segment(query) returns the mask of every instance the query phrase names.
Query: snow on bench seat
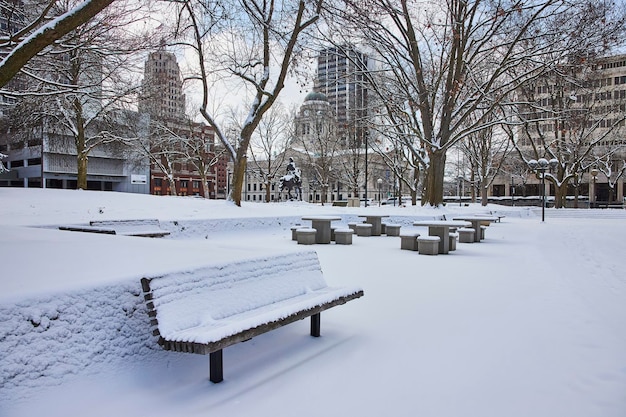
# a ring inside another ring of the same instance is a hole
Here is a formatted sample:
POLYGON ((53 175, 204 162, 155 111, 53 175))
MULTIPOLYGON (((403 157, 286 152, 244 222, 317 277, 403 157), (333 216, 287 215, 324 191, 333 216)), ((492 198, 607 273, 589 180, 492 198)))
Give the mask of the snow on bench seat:
POLYGON ((58 230, 85 232, 117 235, 141 237, 163 237, 169 235, 171 232, 161 229, 158 219, 140 219, 136 220, 108 220, 90 221, 89 225, 60 225, 58 230))
POLYGON ((161 230, 159 219, 131 219, 127 220, 102 220, 90 221, 90 227, 96 227, 109 228, 114 230, 116 234, 121 235, 143 237, 161 237, 169 235, 171 233, 162 229, 161 230))
POLYGON ((211 266, 188 272, 172 273, 158 277, 142 279, 142 285, 150 314, 155 328, 154 334, 159 336, 159 343, 164 349, 201 354, 210 354, 210 380, 219 383, 223 378, 221 349, 301 319, 311 317, 311 336, 320 336, 320 312, 362 296, 363 290, 357 287, 329 287, 325 282, 317 255, 314 251, 302 252, 293 252, 269 258, 246 259, 236 262, 211 266))

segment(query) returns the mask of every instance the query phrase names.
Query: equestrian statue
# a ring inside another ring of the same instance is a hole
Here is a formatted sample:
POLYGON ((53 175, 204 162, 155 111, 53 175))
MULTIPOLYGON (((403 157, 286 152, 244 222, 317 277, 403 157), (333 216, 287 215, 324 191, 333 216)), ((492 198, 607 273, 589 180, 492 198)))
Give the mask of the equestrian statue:
POLYGON ((291 156, 289 162, 287 166, 287 174, 279 178, 281 193, 285 188, 287 191, 287 196, 289 200, 302 200, 302 192, 301 187, 302 183, 301 176, 301 172, 300 168, 296 167, 294 160, 291 156), (295 190, 295 198, 292 194, 292 190, 295 190))

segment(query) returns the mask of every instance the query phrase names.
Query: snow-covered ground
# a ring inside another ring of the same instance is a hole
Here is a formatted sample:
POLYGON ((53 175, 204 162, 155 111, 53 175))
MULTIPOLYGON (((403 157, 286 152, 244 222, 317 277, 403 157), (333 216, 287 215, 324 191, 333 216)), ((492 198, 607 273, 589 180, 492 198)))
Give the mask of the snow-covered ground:
POLYGON ((449 205, 443 208, 399 207, 341 208, 300 203, 246 204, 240 208, 223 201, 79 191, 0 189, 0 416, 135 416, 331 416, 348 415, 373 416, 622 417, 626 415, 626 280, 621 256, 626 248, 626 210, 580 210, 573 212, 549 210, 543 224, 535 209, 449 205), (344 224, 364 213, 384 213, 408 230, 413 219, 499 210, 508 216, 488 228, 483 243, 462 244, 450 255, 426 256, 400 249, 399 237, 355 237, 353 246, 319 245, 305 247, 317 251, 328 285, 364 287, 365 297, 322 313, 322 338, 308 337, 308 321, 298 322, 224 350, 225 381, 218 385, 208 382, 208 357, 162 351, 153 343, 140 295, 139 278, 221 262, 235 262, 250 257, 272 259, 303 248, 291 240, 290 226, 307 214, 338 214, 344 224), (55 227, 97 220, 157 218, 172 235, 164 239, 153 239, 59 231, 55 227))

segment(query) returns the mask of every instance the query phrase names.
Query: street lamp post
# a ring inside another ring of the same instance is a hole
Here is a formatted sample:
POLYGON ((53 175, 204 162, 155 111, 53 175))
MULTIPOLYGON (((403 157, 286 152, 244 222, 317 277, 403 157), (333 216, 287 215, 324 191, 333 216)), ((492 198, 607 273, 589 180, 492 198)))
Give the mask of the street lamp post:
POLYGON ((381 204, 381 187, 383 180, 380 178, 377 179, 378 189, 378 197, 379 207, 381 204))
POLYGON ((511 187, 510 191, 511 195, 511 205, 512 207, 515 206, 515 199, 514 201, 515 195, 515 191, 514 178, 512 174, 511 177, 511 187))
POLYGON ((592 188, 593 194, 593 200, 589 202, 591 206, 592 204, 592 208, 595 208, 597 199, 596 192, 596 182, 597 176, 599 172, 597 168, 593 168, 589 171, 593 179, 593 190, 592 188))
POLYGON ((462 205, 462 198, 461 193, 462 195, 463 176, 458 176, 457 181, 458 179, 458 187, 457 191, 459 200, 459 207, 463 206, 462 205))
POLYGON ((546 169, 551 169, 555 168, 558 164, 558 160, 552 159, 549 161, 544 158, 541 158, 538 160, 531 159, 528 163, 529 168, 535 172, 540 171, 541 173, 542 201, 542 222, 546 221, 545 220, 545 207, 546 203, 545 186, 545 173, 546 169))

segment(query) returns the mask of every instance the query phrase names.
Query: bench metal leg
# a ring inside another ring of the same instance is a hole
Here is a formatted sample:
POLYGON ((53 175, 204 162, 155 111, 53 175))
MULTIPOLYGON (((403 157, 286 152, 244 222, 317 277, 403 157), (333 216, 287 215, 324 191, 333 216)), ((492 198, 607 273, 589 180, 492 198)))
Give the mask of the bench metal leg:
POLYGON ((210 381, 214 383, 218 383, 223 381, 223 359, 222 350, 218 350, 218 351, 210 353, 209 364, 210 381))
POLYGON ((321 318, 321 313, 318 313, 311 316, 311 336, 315 337, 319 337, 320 335, 320 328, 321 322, 320 324, 321 318))

